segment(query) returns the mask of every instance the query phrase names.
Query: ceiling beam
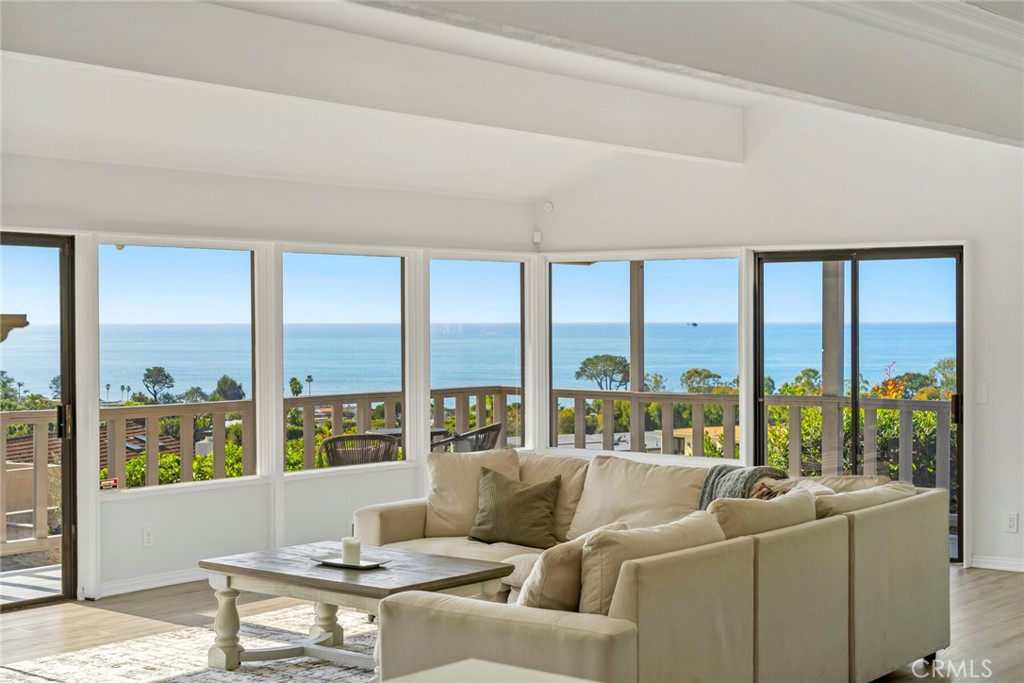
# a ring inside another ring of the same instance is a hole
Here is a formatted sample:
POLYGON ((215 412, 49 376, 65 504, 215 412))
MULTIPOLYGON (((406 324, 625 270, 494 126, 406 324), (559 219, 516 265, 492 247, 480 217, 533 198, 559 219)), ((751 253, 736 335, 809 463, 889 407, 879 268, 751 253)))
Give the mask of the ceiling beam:
POLYGON ((7 51, 310 99, 355 107, 596 144, 651 155, 738 163, 743 161, 743 108, 735 106, 694 100, 542 72, 208 4, 172 2, 138 3, 77 2, 69 3, 4 2, 2 6, 2 42, 7 51))

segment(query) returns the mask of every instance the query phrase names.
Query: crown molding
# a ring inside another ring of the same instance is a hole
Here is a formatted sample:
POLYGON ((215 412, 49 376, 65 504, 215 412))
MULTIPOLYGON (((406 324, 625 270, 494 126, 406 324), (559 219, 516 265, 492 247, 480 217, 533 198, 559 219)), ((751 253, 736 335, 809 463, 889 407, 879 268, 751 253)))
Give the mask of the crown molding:
POLYGON ((913 2, 877 2, 853 0, 800 1, 802 6, 949 49, 1019 71, 1024 72, 1024 24, 959 0, 945 0, 913 2))

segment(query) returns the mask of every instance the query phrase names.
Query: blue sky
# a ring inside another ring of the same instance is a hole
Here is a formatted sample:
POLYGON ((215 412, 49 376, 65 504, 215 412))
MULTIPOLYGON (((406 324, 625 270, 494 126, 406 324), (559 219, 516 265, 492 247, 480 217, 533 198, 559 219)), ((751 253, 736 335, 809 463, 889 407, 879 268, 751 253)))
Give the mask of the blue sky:
MULTIPOLYGON (((860 320, 864 323, 914 323, 955 321, 955 260, 949 258, 866 261, 860 261, 860 320)), ((769 323, 802 322, 820 323, 821 319, 821 262, 765 263, 765 321, 769 323)), ((849 321, 849 290, 847 290, 846 317, 849 321)), ((849 279, 849 263, 844 270, 849 279)))
POLYGON ((358 256, 322 254, 285 253, 283 257, 283 275, 284 323, 397 323, 401 321, 401 257, 358 256))
POLYGON ((112 245, 100 245, 99 250, 99 290, 100 322, 104 324, 251 323, 250 283, 251 277, 250 253, 246 251, 129 246, 120 251, 112 245))
POLYGON ((29 323, 37 325, 57 324, 60 318, 59 303, 59 249, 53 248, 2 246, 0 250, 0 311, 7 313, 27 314, 29 323))
POLYGON ((430 293, 431 323, 438 324, 467 322, 476 323, 519 323, 521 303, 521 268, 520 263, 433 259, 430 265, 430 293))
MULTIPOLYGON (((128 246, 120 252, 112 245, 100 246, 100 311, 102 323, 248 323, 250 319, 250 256, 245 251, 128 246)), ((284 255, 284 322, 359 322, 394 323, 400 321, 400 258, 388 257, 298 254, 284 255)), ((862 322, 949 322, 954 320, 955 262, 951 259, 860 262, 862 322)), ((733 259, 648 261, 645 266, 645 304, 648 322, 735 322, 737 318, 737 262, 733 259)), ((431 315, 434 323, 472 322, 511 323, 519 321, 520 291, 518 263, 434 260, 431 277, 431 315)), ((554 322, 628 322, 628 262, 603 262, 588 266, 557 264, 552 269, 552 309, 554 322)), ((57 323, 57 251, 52 249, 3 246, 0 255, 0 305, 5 312, 26 313, 33 324, 57 323)), ((819 263, 766 264, 766 322, 820 322, 821 291, 819 263)))

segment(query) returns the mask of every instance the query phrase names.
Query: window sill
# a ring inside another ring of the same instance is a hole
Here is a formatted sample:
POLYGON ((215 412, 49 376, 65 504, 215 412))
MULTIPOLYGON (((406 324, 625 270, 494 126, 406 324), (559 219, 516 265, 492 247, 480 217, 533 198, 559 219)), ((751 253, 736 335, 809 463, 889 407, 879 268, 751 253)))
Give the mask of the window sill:
POLYGON ((397 461, 391 462, 366 464, 286 472, 284 477, 285 481, 300 480, 310 478, 317 478, 324 477, 328 478, 352 476, 379 473, 387 471, 413 469, 418 467, 418 461, 397 461))
POLYGON ((239 488, 260 487, 270 485, 268 478, 255 475, 241 477, 193 482, 188 482, 149 487, 100 491, 100 502, 106 502, 169 495, 174 495, 218 490, 228 488, 239 488))

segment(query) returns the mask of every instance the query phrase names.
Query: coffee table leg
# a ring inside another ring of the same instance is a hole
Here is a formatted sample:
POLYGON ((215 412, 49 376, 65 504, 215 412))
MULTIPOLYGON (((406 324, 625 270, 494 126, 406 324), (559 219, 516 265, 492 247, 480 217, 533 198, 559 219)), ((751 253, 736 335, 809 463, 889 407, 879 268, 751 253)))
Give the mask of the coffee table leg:
POLYGON ((214 624, 214 628, 216 635, 215 645, 209 649, 208 662, 210 667, 228 670, 232 670, 240 667, 240 658, 243 648, 239 644, 238 636, 240 624, 236 603, 240 591, 229 588, 219 588, 215 591, 218 602, 218 608, 214 624))
POLYGON ((338 623, 337 618, 338 606, 319 602, 314 603, 315 618, 315 622, 309 631, 309 635, 314 638, 327 634, 331 636, 329 640, 323 641, 322 645, 332 645, 339 646, 343 644, 344 640, 344 630, 338 623))

